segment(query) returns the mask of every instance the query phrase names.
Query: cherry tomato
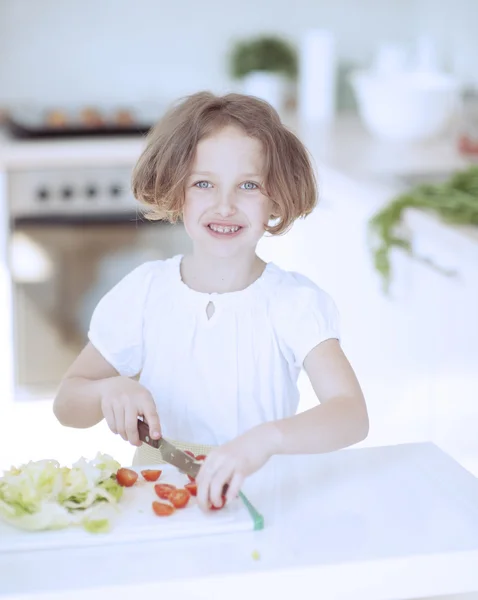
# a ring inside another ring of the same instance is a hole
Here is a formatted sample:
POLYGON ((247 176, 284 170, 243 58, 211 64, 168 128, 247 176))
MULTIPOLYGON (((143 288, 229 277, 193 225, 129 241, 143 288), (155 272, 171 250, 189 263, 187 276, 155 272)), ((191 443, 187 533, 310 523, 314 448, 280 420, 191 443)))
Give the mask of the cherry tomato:
POLYGON ((168 499, 176 509, 177 508, 179 509, 185 507, 188 503, 190 499, 191 495, 187 489, 177 489, 171 491, 168 499))
POLYGON ((190 482, 192 483, 185 484, 184 488, 187 489, 191 496, 197 496, 197 484, 194 482, 190 482))
POLYGON ((156 493, 158 497, 165 500, 169 499, 169 496, 173 490, 177 489, 174 485, 168 484, 156 484, 154 487, 156 493))
POLYGON ((149 482, 157 481, 159 478, 162 472, 161 470, 142 470, 141 473, 144 479, 149 482))
POLYGON ((176 509, 172 506, 168 504, 156 501, 153 501, 152 506, 154 513, 158 516, 168 516, 174 513, 176 509))
POLYGON ((124 487, 130 487, 134 485, 138 478, 138 474, 134 471, 130 469, 124 468, 120 468, 116 474, 116 478, 119 484, 124 487))

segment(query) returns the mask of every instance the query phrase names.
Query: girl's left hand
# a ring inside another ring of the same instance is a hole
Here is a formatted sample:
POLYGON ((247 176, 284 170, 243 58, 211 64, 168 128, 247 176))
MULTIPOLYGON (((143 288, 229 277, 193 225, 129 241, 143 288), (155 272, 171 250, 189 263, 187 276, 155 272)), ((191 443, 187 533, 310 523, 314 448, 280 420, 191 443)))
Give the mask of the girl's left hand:
POLYGON ((257 427, 211 451, 205 460, 196 479, 197 485, 197 498, 199 506, 204 510, 209 510, 211 506, 223 507, 222 490, 225 484, 229 485, 226 501, 230 501, 238 495, 245 478, 261 468, 275 452, 278 433, 273 424, 265 424, 257 427))

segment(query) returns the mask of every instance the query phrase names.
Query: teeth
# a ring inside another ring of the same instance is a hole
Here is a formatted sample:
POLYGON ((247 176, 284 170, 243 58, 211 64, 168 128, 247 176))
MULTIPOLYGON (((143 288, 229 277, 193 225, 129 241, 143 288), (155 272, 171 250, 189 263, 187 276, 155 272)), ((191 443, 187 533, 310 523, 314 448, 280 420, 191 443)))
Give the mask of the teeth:
POLYGON ((222 226, 211 224, 209 226, 213 231, 221 233, 233 233, 238 231, 239 230, 239 226, 222 226))

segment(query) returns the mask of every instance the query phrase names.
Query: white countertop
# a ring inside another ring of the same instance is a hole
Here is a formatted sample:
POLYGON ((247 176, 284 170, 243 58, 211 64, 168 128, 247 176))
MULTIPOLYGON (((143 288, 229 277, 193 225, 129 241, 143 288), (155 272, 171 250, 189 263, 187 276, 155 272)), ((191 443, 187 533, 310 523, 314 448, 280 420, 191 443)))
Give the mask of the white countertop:
POLYGON ((59 139, 43 140, 18 140, 9 138, 5 131, 0 130, 0 170, 37 169, 59 168, 79 166, 81 167, 92 166, 115 165, 120 166, 133 166, 140 154, 144 145, 144 136, 132 136, 108 138, 82 138, 63 140, 59 139))
MULTIPOLYGON (((336 170, 358 178, 373 179, 413 173, 448 172, 465 167, 470 161, 458 152, 453 136, 417 144, 390 142, 377 139, 366 131, 357 116, 349 114, 339 116, 331 126, 323 127, 307 123, 299 124, 294 116, 285 116, 284 121, 294 131, 299 131, 301 137, 311 151, 319 167, 321 163, 336 170)), ((21 140, 9 138, 5 130, 0 129, 0 169, 40 168, 99 164, 134 164, 144 145, 145 136, 105 137, 41 140, 21 140)))
POLYGON ((314 597, 362 599, 412 598, 437 594, 458 593, 478 590, 478 480, 430 442, 373 448, 349 449, 325 455, 298 457, 276 457, 259 473, 247 481, 245 491, 266 519, 264 531, 141 544, 125 544, 108 547, 0 555, 0 598, 24 599, 85 598, 119 599, 171 592, 177 598, 255 598, 265 585, 274 599, 295 597, 296 593, 314 589, 314 597), (253 551, 259 552, 259 561, 252 558, 253 551))

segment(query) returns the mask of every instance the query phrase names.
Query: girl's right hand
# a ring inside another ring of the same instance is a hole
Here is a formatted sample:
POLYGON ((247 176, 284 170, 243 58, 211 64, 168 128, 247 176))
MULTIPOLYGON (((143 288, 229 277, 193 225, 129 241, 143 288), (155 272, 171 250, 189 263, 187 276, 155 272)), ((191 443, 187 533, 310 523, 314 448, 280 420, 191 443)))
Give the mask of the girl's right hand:
POLYGON ((142 416, 148 424, 153 439, 159 439, 161 435, 161 426, 155 403, 151 394, 146 388, 136 381, 124 376, 117 376, 104 380, 101 393, 101 407, 102 413, 112 433, 119 434, 125 440, 136 446, 141 446, 138 430, 138 417, 142 416))

